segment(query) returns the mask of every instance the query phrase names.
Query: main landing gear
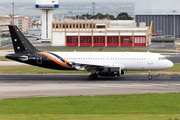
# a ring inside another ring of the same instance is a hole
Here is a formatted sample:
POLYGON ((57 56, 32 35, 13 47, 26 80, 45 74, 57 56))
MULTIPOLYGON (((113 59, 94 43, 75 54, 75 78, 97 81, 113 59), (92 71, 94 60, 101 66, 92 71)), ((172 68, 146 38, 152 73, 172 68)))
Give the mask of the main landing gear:
POLYGON ((99 76, 95 73, 90 75, 89 74, 89 79, 92 80, 98 77, 99 76))
POLYGON ((150 81, 152 79, 151 70, 148 71, 149 74, 148 77, 150 81))
POLYGON ((89 75, 89 79, 92 80, 97 78, 98 76, 97 71, 91 71, 91 75, 89 75))

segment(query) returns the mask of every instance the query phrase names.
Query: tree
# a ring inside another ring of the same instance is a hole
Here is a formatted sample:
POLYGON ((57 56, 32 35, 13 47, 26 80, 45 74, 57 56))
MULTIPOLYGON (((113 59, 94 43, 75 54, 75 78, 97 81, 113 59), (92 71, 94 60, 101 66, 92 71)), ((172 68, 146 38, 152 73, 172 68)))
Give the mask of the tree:
POLYGON ((75 19, 78 19, 82 17, 80 15, 76 15, 75 19))
POLYGON ((88 19, 91 19, 93 17, 89 14, 83 14, 81 17, 81 19, 86 19, 84 18, 88 19))
POLYGON ((113 15, 107 14, 105 14, 105 18, 112 20, 115 20, 116 19, 113 15))
POLYGON ((118 20, 133 20, 133 18, 129 16, 126 12, 122 12, 121 14, 120 12, 116 18, 118 20))
POLYGON ((106 15, 99 13, 97 13, 97 14, 93 16, 89 14, 84 14, 80 16, 78 15, 77 14, 76 19, 80 18, 78 19, 104 19, 115 20, 115 17, 114 16, 109 14, 104 14, 106 15))

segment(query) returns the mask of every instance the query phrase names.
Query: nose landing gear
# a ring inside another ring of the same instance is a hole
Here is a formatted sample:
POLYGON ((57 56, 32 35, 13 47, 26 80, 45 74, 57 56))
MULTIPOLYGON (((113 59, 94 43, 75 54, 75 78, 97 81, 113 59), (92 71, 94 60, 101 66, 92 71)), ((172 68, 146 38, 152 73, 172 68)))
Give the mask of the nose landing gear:
POLYGON ((150 81, 152 79, 151 70, 148 71, 149 74, 148 77, 150 81))

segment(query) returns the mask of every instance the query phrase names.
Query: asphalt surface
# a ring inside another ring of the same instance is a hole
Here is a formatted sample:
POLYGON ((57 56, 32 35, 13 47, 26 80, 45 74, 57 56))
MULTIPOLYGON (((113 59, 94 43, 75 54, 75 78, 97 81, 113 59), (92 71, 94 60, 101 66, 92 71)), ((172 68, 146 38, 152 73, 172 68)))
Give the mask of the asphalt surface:
MULTIPOLYGON (((110 46, 105 47, 103 46, 93 46, 95 47, 83 46, 79 47, 75 46, 51 46, 51 44, 49 43, 38 43, 36 42, 32 44, 36 47, 36 48, 40 50, 53 49, 73 49, 71 50, 76 49, 124 49, 128 50, 129 48, 129 50, 133 49, 138 50, 167 50, 165 51, 171 50, 175 50, 175 48, 174 43, 153 43, 149 46, 145 47, 147 46, 137 46, 133 47, 129 46, 120 46, 122 47, 110 46)), ((9 44, 5 46, 1 46, 0 48, 13 48, 13 45, 11 44, 9 44)))
POLYGON ((147 78, 147 74, 139 74, 141 75, 134 74, 130 74, 124 75, 120 77, 114 78, 100 77, 95 80, 88 80, 88 75, 65 74, 57 75, 47 75, 43 74, 45 75, 0 75, 0 99, 9 98, 29 97, 62 96, 68 96, 91 95, 103 95, 126 94, 130 94, 153 93, 163 93, 176 92, 180 92, 180 75, 172 74, 169 75, 165 74, 159 75, 161 74, 155 74, 154 73, 152 81, 147 78))

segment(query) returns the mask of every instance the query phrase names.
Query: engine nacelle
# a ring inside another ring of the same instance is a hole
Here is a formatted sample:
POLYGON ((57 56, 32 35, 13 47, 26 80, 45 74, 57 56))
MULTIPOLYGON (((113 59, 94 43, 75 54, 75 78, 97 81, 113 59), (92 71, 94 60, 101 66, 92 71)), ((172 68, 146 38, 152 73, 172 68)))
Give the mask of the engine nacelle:
POLYGON ((110 68, 106 68, 100 69, 98 75, 101 76, 121 76, 119 75, 124 74, 124 71, 121 71, 121 68, 117 67, 108 67, 110 68))

